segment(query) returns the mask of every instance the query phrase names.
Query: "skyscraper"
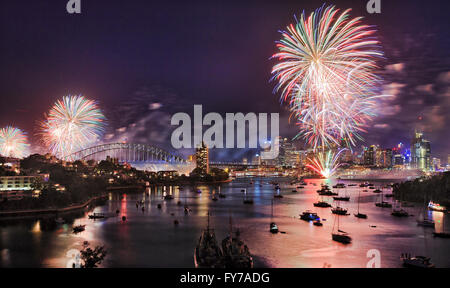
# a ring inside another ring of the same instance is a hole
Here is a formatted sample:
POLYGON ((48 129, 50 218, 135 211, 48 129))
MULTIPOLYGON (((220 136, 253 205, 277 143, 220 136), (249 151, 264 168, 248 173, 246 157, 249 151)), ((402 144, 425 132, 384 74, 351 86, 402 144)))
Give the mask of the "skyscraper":
POLYGON ((414 168, 424 170, 431 170, 431 153, 430 142, 424 139, 422 133, 416 131, 413 139, 411 145, 411 167, 414 168))
POLYGON ((196 149, 195 160, 196 158, 196 167, 200 169, 202 175, 205 175, 209 173, 209 150, 207 146, 206 146, 204 142, 202 142, 202 144, 198 147, 196 149))

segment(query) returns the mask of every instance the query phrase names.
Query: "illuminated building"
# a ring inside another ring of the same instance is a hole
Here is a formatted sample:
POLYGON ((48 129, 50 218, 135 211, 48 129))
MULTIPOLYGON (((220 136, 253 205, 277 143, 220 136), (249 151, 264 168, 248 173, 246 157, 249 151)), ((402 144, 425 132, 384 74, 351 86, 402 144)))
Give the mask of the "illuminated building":
POLYGON ((415 132, 415 136, 411 144, 411 167, 422 170, 431 170, 431 153, 430 142, 424 139, 423 138, 423 134, 419 132, 415 132))
POLYGON ((438 158, 432 158, 432 166, 433 170, 440 170, 441 168, 441 160, 438 158))
POLYGON ((39 174, 41 175, 29 176, 4 176, 0 177, 0 198, 15 199, 19 199, 25 196, 31 196, 32 189, 32 185, 36 180, 46 182, 50 179, 48 174, 39 174))
POLYGON ((196 149, 195 157, 196 161, 196 167, 200 169, 200 174, 205 175, 209 173, 209 150, 207 146, 206 146, 204 142, 202 142, 202 144, 197 148, 196 149))

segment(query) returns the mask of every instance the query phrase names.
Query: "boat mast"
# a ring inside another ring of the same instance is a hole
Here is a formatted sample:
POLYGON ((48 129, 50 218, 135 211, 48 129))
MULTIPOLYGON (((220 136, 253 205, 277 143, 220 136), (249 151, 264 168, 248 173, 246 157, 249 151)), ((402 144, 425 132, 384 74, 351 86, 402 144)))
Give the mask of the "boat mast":
POLYGON ((360 213, 360 209, 359 211, 360 203, 360 191, 359 189, 358 198, 358 216, 360 213))

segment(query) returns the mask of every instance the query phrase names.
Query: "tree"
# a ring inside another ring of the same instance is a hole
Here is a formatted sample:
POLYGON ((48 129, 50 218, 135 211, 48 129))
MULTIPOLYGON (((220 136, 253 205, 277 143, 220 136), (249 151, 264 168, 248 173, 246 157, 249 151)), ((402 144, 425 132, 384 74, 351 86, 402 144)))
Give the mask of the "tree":
POLYGON ((107 251, 104 246, 96 246, 93 250, 89 247, 89 243, 88 241, 84 241, 83 245, 83 249, 80 251, 82 263, 80 268, 95 268, 102 263, 107 254, 107 251))

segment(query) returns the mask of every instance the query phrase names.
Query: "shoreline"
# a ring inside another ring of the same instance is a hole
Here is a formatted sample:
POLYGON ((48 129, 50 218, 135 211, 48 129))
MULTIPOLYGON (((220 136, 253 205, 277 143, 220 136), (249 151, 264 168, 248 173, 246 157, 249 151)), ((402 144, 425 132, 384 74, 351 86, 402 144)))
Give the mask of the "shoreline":
POLYGON ((0 220, 9 218, 30 217, 40 215, 56 214, 61 213, 73 212, 77 210, 83 209, 87 206, 93 202, 107 197, 107 194, 94 197, 81 204, 69 206, 61 208, 48 208, 34 209, 24 210, 4 211, 0 211, 0 220))

